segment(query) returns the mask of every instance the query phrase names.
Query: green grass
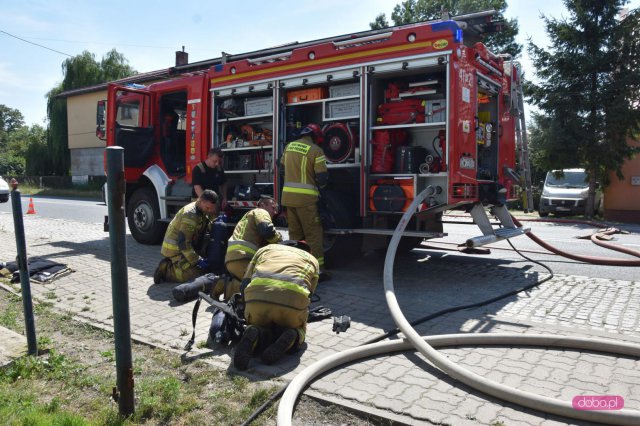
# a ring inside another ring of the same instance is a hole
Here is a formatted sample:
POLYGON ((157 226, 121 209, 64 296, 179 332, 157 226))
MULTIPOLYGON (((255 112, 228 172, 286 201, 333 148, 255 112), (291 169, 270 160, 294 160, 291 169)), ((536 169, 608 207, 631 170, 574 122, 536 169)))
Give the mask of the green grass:
MULTIPOLYGON (((118 404, 109 399, 116 380, 112 333, 97 329, 83 323, 73 321, 69 315, 55 311, 49 303, 40 303, 35 310, 40 356, 25 356, 17 359, 10 365, 0 368, 0 417, 3 425, 59 425, 69 426, 166 424, 171 425, 240 424, 275 391, 275 387, 257 386, 245 377, 234 375, 199 361, 184 363, 179 356, 162 350, 134 345, 135 413, 126 420, 118 414, 118 404)), ((0 291, 0 324, 19 332, 22 327, 21 299, 0 291)), ((255 425, 259 425, 275 416, 276 407, 271 407, 255 425)))

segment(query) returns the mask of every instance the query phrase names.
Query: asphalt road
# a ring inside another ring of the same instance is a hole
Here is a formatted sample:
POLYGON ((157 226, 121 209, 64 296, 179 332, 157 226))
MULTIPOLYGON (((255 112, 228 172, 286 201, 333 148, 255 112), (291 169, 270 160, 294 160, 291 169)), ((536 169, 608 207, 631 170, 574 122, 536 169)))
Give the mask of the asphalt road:
MULTIPOLYGON (((636 267, 628 267, 608 268, 596 265, 590 265, 554 255, 547 252, 526 236, 519 236, 511 240, 512 244, 528 257, 543 262, 558 274, 585 276, 596 278, 628 280, 637 280, 640 275, 640 269, 636 267)), ((597 229, 587 225, 564 223, 529 222, 523 221, 524 225, 530 227, 533 233, 559 249, 581 255, 632 259, 632 257, 597 246, 588 240, 578 239, 578 236, 587 235, 597 229)), ((106 205, 100 201, 33 196, 36 214, 43 217, 90 223, 102 226, 107 210, 106 205)), ((479 230, 474 224, 446 223, 444 227, 447 237, 428 241, 425 245, 436 248, 420 248, 416 250, 426 256, 470 257, 454 249, 468 238, 481 234, 479 230)), ((629 231, 627 235, 619 234, 614 236, 613 243, 620 244, 632 249, 640 251, 640 225, 623 225, 617 224, 619 228, 629 231)), ((521 257, 513 251, 505 240, 488 246, 494 256, 511 261, 521 261, 521 257)), ((0 204, 0 214, 4 213, 11 214, 11 201, 0 204)), ((455 215, 445 218, 453 222, 469 221, 468 218, 455 215)), ((23 214, 27 211, 30 196, 22 196, 23 214)), ((527 261, 513 262, 511 267, 517 268, 526 267, 527 261)), ((481 263, 483 255, 473 255, 481 263)))
MULTIPOLYGON (((86 223, 91 223, 102 224, 104 221, 104 216, 107 215, 107 206, 102 202, 98 200, 73 199, 58 197, 47 197, 22 195, 21 200, 23 215, 28 211, 29 199, 33 199, 36 214, 42 217, 71 220, 86 223)), ((9 202, 0 204, 0 213, 7 213, 12 214, 12 203, 10 198, 9 202)))

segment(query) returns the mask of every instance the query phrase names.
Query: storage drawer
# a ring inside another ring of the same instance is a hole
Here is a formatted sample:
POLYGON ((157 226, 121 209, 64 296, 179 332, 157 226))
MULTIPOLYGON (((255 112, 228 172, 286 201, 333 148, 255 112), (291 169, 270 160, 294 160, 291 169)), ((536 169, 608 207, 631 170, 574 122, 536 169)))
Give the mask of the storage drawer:
POLYGON ((263 97, 261 98, 254 98, 245 100, 245 116, 261 115, 266 114, 271 114, 273 111, 273 97, 263 97))
POLYGON ((327 102, 326 117, 324 118, 331 119, 347 117, 358 117, 359 115, 360 102, 359 99, 353 99, 351 100, 335 101, 331 102, 327 102))
POLYGON ((329 87, 329 97, 332 98, 351 96, 355 96, 360 94, 360 83, 351 83, 347 84, 332 86, 329 87))
POLYGON ((287 103, 294 103, 310 101, 318 100, 326 98, 327 91, 325 87, 319 87, 317 88, 310 88, 306 89, 292 90, 287 92, 287 103))

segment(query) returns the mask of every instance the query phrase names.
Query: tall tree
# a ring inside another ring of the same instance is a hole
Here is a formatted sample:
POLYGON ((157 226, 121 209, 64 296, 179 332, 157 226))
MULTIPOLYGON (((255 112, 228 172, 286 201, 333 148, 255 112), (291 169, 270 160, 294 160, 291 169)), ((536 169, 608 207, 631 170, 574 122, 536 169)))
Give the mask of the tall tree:
POLYGON ((11 175, 36 174, 29 171, 29 161, 27 161, 28 154, 31 150, 32 146, 43 146, 43 149, 36 155, 32 158, 40 162, 45 161, 48 157, 46 142, 45 129, 39 125, 25 126, 22 113, 19 110, 0 104, 0 175, 11 175))
POLYGON ((22 114, 19 110, 11 108, 3 104, 0 104, 0 154, 6 149, 10 134, 24 125, 24 118, 22 114))
MULTIPOLYGON (((416 22, 440 19, 446 13, 453 15, 462 15, 492 9, 503 15, 507 7, 507 0, 406 0, 395 6, 391 16, 394 25, 403 25, 416 22)), ((510 19, 505 21, 502 31, 485 35, 483 41, 491 50, 497 53, 509 53, 516 58, 521 52, 522 46, 514 41, 518 31, 518 24, 516 19, 510 19)), ((390 26, 385 14, 379 14, 369 26, 373 29, 381 29, 390 26)))
POLYGON ((135 71, 122 54, 113 49, 104 56, 100 62, 96 61, 95 55, 87 51, 66 60, 62 63, 63 81, 59 85, 47 93, 47 111, 49 122, 49 126, 47 134, 47 145, 50 153, 49 157, 50 161, 44 174, 64 175, 68 173, 70 162, 68 146, 68 134, 66 100, 56 97, 62 92, 107 82, 133 75, 135 71))
POLYGON ((593 216, 594 200, 597 179, 607 183, 609 171, 614 171, 622 178, 621 165, 635 153, 626 139, 638 131, 640 124, 640 73, 639 60, 640 10, 636 9, 622 19, 617 15, 627 0, 563 0, 570 17, 561 19, 543 17, 552 46, 548 51, 530 42, 528 47, 537 75, 542 82, 530 85, 528 92, 532 100, 549 118, 539 124, 545 126, 545 154, 550 161, 549 168, 561 168, 567 165, 561 160, 554 161, 552 152, 560 152, 568 146, 574 147, 575 166, 585 167, 589 173, 590 196, 586 212, 587 216, 593 216))

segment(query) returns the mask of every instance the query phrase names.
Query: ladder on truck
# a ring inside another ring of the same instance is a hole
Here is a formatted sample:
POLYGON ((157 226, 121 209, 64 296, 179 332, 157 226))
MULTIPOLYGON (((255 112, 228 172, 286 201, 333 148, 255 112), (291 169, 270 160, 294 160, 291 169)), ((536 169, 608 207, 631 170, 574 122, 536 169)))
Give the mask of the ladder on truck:
POLYGON ((525 213, 534 211, 531 177, 531 171, 529 158, 528 137, 526 129, 526 123, 524 111, 524 100, 521 65, 517 62, 511 61, 510 67, 511 89, 511 112, 516 118, 515 128, 516 132, 516 146, 518 157, 520 172, 519 176, 520 186, 524 189, 523 206, 523 210, 525 213))

